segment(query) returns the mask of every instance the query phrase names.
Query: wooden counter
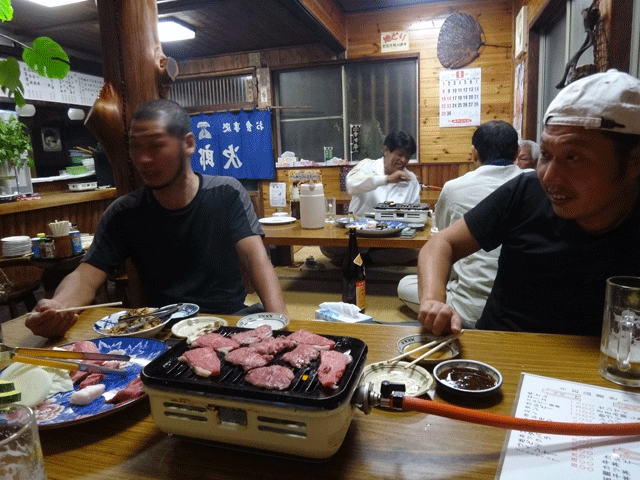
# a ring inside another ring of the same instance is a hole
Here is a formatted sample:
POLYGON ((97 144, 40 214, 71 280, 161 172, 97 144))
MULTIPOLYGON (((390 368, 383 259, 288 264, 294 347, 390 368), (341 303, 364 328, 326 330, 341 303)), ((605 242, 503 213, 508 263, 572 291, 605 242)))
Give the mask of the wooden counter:
MULTIPOLYGON (((0 204, 0 238, 19 235, 26 235, 33 238, 39 233, 51 234, 48 224, 56 220, 68 220, 76 225, 81 233, 93 233, 102 214, 117 195, 115 187, 97 190, 75 192, 67 190, 41 193, 41 199, 27 200, 0 204)), ((22 283, 34 281, 41 278, 42 272, 38 267, 10 267, 6 272, 10 279, 14 281, 18 280, 22 283)))
POLYGON ((15 213, 74 204, 81 203, 92 202, 107 199, 111 200, 116 197, 116 188, 107 188, 96 190, 75 192, 70 190, 66 191, 45 192, 41 194, 41 199, 19 201, 0 204, 0 216, 9 215, 15 213))

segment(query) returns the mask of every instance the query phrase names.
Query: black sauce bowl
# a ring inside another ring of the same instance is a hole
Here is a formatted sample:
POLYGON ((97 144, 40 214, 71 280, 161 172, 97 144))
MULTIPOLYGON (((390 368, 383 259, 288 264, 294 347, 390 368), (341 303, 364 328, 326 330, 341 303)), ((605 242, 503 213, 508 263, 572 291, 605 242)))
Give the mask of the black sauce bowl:
POLYGON ((459 359, 454 359, 441 362, 434 367, 433 372, 433 376, 436 382, 438 388, 441 392, 458 397, 476 398, 487 397, 493 395, 498 392, 502 384, 503 380, 501 373, 496 369, 490 365, 478 361, 459 359), (459 382, 452 382, 447 380, 448 373, 454 372, 454 376, 458 376, 464 378, 459 382))

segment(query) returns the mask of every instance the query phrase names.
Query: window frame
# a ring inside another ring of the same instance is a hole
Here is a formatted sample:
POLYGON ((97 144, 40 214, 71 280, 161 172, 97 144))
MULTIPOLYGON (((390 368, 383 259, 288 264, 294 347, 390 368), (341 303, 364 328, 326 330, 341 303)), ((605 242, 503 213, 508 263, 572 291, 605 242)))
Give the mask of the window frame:
MULTIPOLYGON (((283 151, 282 145, 281 118, 281 109, 287 107, 279 105, 280 94, 277 79, 278 74, 286 71, 307 70, 325 67, 339 67, 369 63, 382 63, 406 60, 414 60, 416 64, 415 97, 415 121, 416 131, 414 135, 417 148, 416 154, 417 162, 419 162, 419 137, 420 123, 419 119, 420 109, 420 55, 416 52, 403 53, 381 56, 366 56, 353 59, 341 59, 323 62, 313 62, 305 64, 280 66, 271 68, 271 84, 273 88, 274 111, 275 115, 273 124, 275 140, 274 145, 276 157, 280 156, 283 151)), ((351 161, 350 143, 349 138, 350 133, 347 115, 346 83, 345 70, 341 68, 342 108, 343 144, 346 160, 351 161)), ((321 166, 325 161, 315 161, 321 166)))

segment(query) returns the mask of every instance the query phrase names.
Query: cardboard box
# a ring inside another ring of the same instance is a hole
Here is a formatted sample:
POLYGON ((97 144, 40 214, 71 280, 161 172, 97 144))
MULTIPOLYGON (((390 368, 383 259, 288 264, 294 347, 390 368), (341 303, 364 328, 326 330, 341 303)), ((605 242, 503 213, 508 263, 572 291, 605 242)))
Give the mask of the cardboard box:
POLYGON ((325 308, 320 308, 315 311, 315 319, 327 321, 332 322, 336 322, 355 323, 372 320, 371 316, 365 314, 359 313, 356 318, 348 317, 341 314, 332 310, 325 308))

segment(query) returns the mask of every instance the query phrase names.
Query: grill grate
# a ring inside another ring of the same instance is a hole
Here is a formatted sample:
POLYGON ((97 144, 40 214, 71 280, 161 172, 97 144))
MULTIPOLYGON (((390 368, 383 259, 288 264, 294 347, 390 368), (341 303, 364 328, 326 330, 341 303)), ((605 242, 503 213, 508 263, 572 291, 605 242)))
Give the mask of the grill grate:
MULTIPOLYGON (((282 352, 275 356, 270 365, 283 365, 294 371, 294 378, 289 388, 283 391, 277 391, 256 387, 244 381, 245 373, 242 367, 224 361, 224 354, 217 353, 221 360, 221 370, 218 376, 205 378, 195 374, 190 366, 177 360, 189 347, 185 339, 167 350, 144 368, 141 377, 144 384, 156 388, 167 390, 174 390, 187 393, 199 393, 216 397, 225 397, 262 402, 277 402, 309 408, 332 409, 340 405, 352 389, 353 384, 358 381, 366 359, 367 345, 357 338, 325 335, 337 343, 334 350, 352 355, 352 360, 335 389, 324 388, 317 379, 318 359, 307 366, 298 369, 281 360, 282 352)), ((217 333, 227 336, 248 330, 244 328, 232 327, 222 327, 217 333)), ((273 331, 274 338, 291 332, 273 331)))

